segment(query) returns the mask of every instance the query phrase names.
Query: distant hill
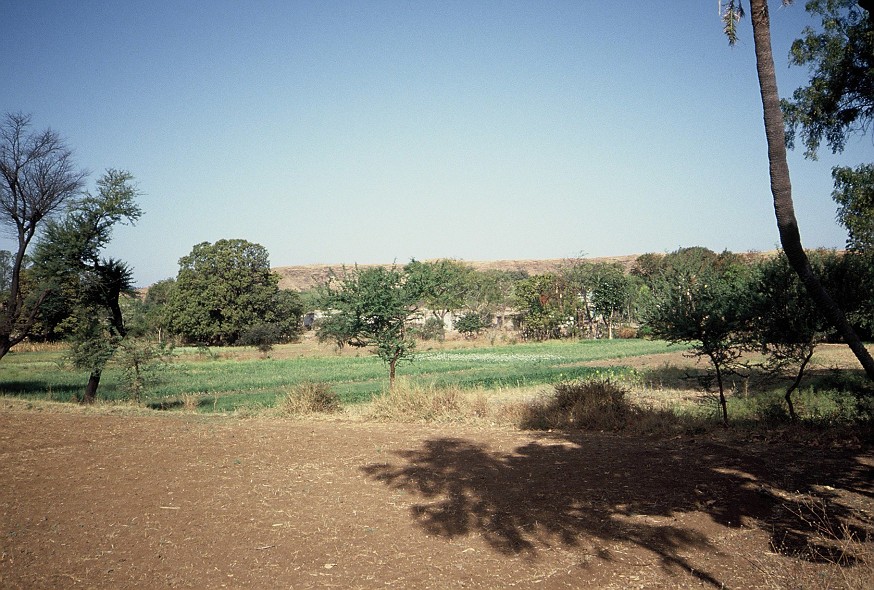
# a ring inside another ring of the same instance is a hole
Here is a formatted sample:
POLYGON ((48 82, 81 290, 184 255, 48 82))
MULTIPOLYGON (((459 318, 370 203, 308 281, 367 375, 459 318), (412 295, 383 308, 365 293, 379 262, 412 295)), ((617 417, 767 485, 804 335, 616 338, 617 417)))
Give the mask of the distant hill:
MULTIPOLYGON (((340 264, 329 265, 323 264, 274 267, 273 271, 280 275, 280 288, 303 291, 324 283, 328 277, 331 269, 339 273, 344 265, 340 264)), ((546 259, 538 260, 458 261, 470 266, 479 271, 492 270, 515 271, 523 271, 531 275, 544 274, 570 264, 576 259, 546 259)), ((632 266, 638 255, 592 258, 584 258, 590 262, 617 262, 623 265, 627 271, 632 266)), ((359 269, 377 266, 391 266, 391 264, 377 265, 358 265, 359 269)), ((347 264, 351 268, 354 264, 347 264)))

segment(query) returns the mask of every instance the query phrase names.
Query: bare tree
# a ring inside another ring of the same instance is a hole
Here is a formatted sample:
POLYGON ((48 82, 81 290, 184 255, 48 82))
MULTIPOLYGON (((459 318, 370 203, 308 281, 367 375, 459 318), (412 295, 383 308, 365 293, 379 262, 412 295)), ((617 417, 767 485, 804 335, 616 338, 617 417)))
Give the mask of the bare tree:
POLYGON ((17 250, 13 256, 9 286, 5 300, 0 303, 0 358, 25 338, 36 320, 39 308, 49 292, 27 293, 23 286, 23 271, 28 247, 40 228, 41 224, 63 210, 66 203, 78 195, 88 174, 74 165, 72 152, 58 134, 50 129, 39 132, 30 132, 31 116, 20 113, 7 113, 0 123, 0 226, 17 239, 17 250))

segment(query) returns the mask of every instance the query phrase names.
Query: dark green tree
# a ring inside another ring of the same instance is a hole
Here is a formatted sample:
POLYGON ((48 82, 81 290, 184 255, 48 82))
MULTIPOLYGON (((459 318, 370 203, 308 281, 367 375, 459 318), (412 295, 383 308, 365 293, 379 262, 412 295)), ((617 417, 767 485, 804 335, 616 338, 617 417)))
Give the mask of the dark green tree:
POLYGON ((104 368, 127 333, 120 300, 124 294, 133 294, 131 270, 125 263, 102 255, 111 238, 113 228, 118 224, 135 223, 143 213, 136 202, 138 193, 132 182, 133 176, 126 171, 109 170, 97 182, 97 195, 88 194, 76 202, 63 220, 49 222, 34 251, 34 274, 46 291, 65 300, 71 313, 63 320, 70 335, 70 359, 77 368, 89 371, 89 378, 83 397, 84 403, 94 402, 104 368))
POLYGON ((530 277, 516 282, 514 286, 514 305, 519 313, 519 322, 524 337, 539 340, 561 337, 562 326, 570 323, 571 319, 565 308, 563 281, 556 274, 544 274, 530 277))
POLYGON ((645 324, 655 337, 674 343, 691 344, 691 355, 708 359, 713 369, 717 385, 723 423, 727 425, 728 419, 725 391, 725 377, 735 370, 735 363, 749 344, 749 332, 752 318, 749 282, 751 278, 750 269, 735 256, 727 252, 718 255, 704 248, 679 249, 665 258, 665 269, 653 280, 651 304, 645 313, 645 324))
POLYGON ((0 358, 30 334, 39 317, 40 308, 51 292, 25 280, 27 249, 45 223, 63 213, 65 206, 79 196, 87 174, 74 166, 72 152, 58 134, 50 129, 39 132, 30 132, 31 118, 27 115, 15 113, 6 115, 0 123, 0 225, 17 238, 17 247, 8 267, 8 285, 3 291, 4 298, 0 305, 0 358))
MULTIPOLYGON (((758 265, 754 291, 753 315, 755 319, 752 326, 754 340, 766 358, 765 369, 778 373, 785 370, 794 371, 794 378, 784 394, 790 419, 795 421, 797 417, 791 395, 798 388, 818 344, 823 341, 829 328, 828 323, 806 291, 782 251, 778 256, 765 260, 758 265)), ((818 255, 812 258, 816 265, 819 276, 827 277, 823 269, 824 255, 818 255)))
POLYGON ((173 332, 182 336, 185 340, 213 345, 234 345, 247 328, 261 324, 282 324, 280 332, 289 338, 296 334, 300 319, 300 310, 291 310, 278 288, 279 276, 271 271, 268 252, 263 246, 240 239, 198 243, 189 255, 182 257, 179 262, 180 267, 168 306, 168 311, 173 332))
POLYGON ((370 348, 388 365, 390 386, 394 386, 397 364, 402 360, 412 361, 415 353, 415 342, 409 333, 409 322, 420 314, 418 305, 423 295, 415 283, 408 283, 406 274, 397 268, 373 267, 362 269, 350 269, 344 269, 341 275, 333 275, 323 287, 319 306, 326 315, 320 322, 318 334, 321 341, 330 340, 338 343, 370 348))

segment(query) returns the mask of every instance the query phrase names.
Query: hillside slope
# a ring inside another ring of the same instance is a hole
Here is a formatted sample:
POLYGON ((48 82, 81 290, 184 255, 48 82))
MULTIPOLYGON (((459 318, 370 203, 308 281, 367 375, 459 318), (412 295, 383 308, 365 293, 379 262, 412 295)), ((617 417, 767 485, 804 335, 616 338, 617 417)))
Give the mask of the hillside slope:
MULTIPOLYGON (((342 270, 343 264, 326 265, 322 264, 306 265, 274 267, 273 271, 280 275, 280 288, 295 290, 307 290, 324 283, 328 277, 332 269, 339 274, 342 270)), ((577 259, 546 259, 542 260, 510 260, 488 261, 460 261, 479 271, 492 270, 515 271, 523 271, 531 275, 544 274, 573 263, 577 259)), ((636 259, 637 255, 620 256, 584 259, 589 262, 617 262, 621 264, 628 270, 636 259)), ((359 269, 380 265, 358 265, 359 269)), ((391 266, 391 264, 385 264, 380 266, 391 266)), ((347 268, 353 266, 346 264, 347 268)))

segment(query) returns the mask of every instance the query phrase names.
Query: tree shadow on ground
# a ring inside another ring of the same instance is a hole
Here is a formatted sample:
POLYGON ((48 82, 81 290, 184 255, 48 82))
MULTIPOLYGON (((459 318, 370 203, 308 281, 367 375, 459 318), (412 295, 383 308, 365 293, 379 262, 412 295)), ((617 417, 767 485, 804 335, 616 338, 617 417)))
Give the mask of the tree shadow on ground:
MULTIPOLYGON (((681 526, 675 518, 681 513, 701 512, 723 527, 757 526, 771 531, 774 547, 789 538, 814 542, 815 531, 785 507, 787 498, 819 485, 850 490, 872 498, 871 471, 850 452, 828 452, 779 446, 746 448, 731 443, 693 440, 665 440, 604 434, 551 433, 504 454, 464 439, 438 438, 425 441, 421 448, 396 452, 400 462, 371 464, 361 468, 371 479, 422 498, 411 507, 411 518, 430 534, 449 539, 477 534, 499 553, 537 558, 539 552, 555 546, 578 547, 607 561, 614 559, 609 547, 614 542, 630 543, 657 555, 662 567, 670 573, 689 572, 713 587, 723 587, 724 581, 688 562, 683 554, 692 551, 713 552, 718 551, 702 532, 681 526)), ((853 519, 852 509, 842 504, 836 493, 830 494, 829 518, 848 523, 853 519)))

